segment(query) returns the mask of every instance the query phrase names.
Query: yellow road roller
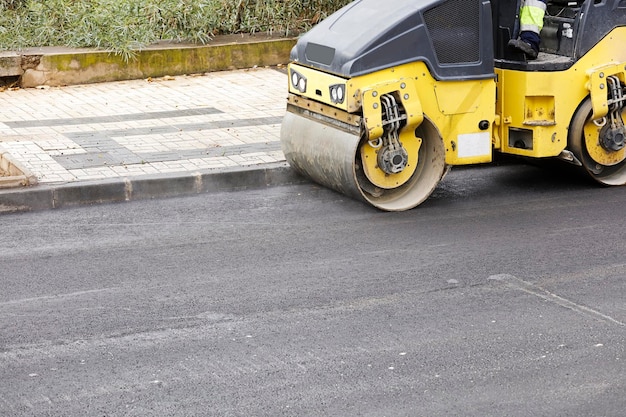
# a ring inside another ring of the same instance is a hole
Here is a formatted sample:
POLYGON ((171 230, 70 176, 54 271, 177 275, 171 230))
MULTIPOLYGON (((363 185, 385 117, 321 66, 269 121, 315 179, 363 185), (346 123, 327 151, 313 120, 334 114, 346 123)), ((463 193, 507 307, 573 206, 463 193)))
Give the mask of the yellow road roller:
POLYGON ((626 185, 626 0, 547 0, 538 57, 531 60, 508 44, 519 35, 520 0, 354 0, 300 37, 292 51, 288 70, 289 90, 285 115, 281 128, 281 145, 288 163, 297 171, 316 182, 387 211, 409 210, 426 200, 451 166, 490 163, 494 152, 532 158, 558 158, 578 166, 604 185, 626 185))

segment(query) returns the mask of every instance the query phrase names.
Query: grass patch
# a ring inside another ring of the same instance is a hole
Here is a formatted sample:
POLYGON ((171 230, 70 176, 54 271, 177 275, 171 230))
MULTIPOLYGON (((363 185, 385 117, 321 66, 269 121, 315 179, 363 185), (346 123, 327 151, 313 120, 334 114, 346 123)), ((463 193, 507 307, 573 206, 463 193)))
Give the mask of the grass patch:
POLYGON ((51 46, 88 47, 107 49, 130 58, 134 51, 161 40, 198 43, 208 43, 213 36, 224 34, 266 32, 289 35, 304 31, 344 5, 348 4, 351 0, 0 0, 0 50, 18 50, 29 47, 51 46))

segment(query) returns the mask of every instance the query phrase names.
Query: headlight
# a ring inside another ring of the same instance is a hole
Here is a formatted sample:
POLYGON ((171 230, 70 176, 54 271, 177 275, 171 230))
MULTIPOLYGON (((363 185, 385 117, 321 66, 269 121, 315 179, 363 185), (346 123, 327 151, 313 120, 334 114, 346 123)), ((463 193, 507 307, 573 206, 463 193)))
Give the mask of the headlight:
POLYGON ((336 104, 342 104, 345 98, 345 85, 343 84, 337 84, 335 85, 330 86, 330 93, 331 101, 336 104))
POLYGON ((291 70, 291 83, 293 87, 301 93, 305 93, 306 92, 307 82, 306 78, 297 72, 298 71, 291 70))

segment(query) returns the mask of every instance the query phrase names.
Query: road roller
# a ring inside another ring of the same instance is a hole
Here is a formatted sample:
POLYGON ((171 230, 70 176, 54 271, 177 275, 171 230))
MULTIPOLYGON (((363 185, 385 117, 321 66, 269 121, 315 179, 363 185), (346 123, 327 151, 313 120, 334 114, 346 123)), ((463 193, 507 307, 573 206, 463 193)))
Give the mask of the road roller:
POLYGON ((495 152, 529 158, 560 159, 577 166, 603 185, 622 185, 626 183, 626 0, 547 0, 538 56, 533 60, 508 44, 520 34, 519 13, 521 0, 354 0, 300 36, 290 55, 287 106, 281 129, 281 147, 290 166, 309 179, 387 212, 412 209, 426 200, 452 166, 491 163, 495 152))

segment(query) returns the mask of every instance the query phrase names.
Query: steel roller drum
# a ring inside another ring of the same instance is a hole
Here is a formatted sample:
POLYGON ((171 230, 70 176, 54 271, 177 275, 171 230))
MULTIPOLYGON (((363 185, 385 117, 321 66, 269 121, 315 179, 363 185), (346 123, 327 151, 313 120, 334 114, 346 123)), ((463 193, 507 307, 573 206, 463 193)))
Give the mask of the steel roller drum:
POLYGON ((419 163, 414 175, 402 186, 389 190, 378 189, 367 180, 361 168, 358 156, 361 136, 353 130, 345 129, 288 111, 284 117, 281 129, 281 143, 284 154, 291 167, 315 182, 354 198, 364 201, 382 210, 389 211, 401 211, 410 209, 418 205, 428 198, 446 172, 443 144, 434 130, 425 123, 417 130, 425 139, 425 143, 419 150, 419 163))

